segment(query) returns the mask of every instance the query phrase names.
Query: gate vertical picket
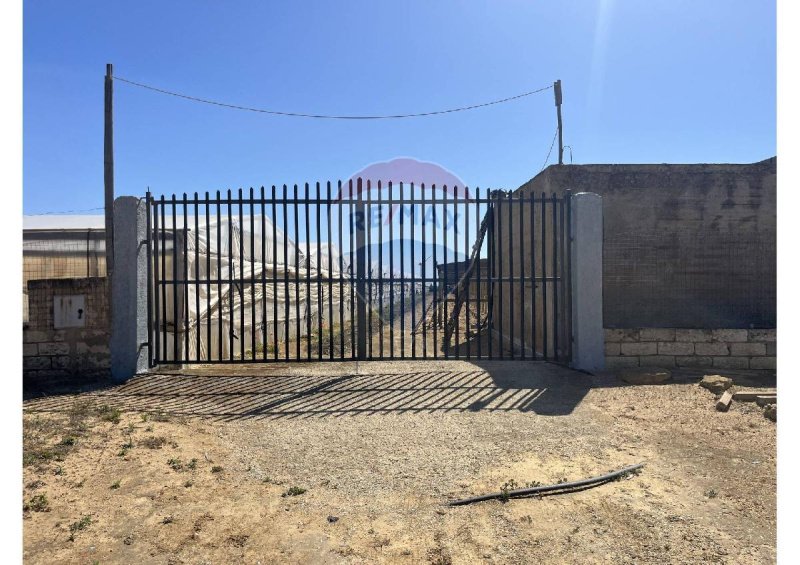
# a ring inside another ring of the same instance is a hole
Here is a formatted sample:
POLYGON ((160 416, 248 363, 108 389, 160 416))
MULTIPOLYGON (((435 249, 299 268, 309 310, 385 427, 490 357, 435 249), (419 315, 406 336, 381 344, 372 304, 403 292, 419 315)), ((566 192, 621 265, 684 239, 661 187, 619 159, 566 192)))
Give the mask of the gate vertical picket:
POLYGON ((152 261, 153 233, 151 222, 151 195, 148 189, 145 196, 146 206, 146 254, 147 298, 147 319, 148 335, 147 339, 148 343, 148 367, 153 367, 153 321, 152 317, 153 309, 153 304, 151 286, 153 281, 152 270, 152 261))
MULTIPOLYGON (((364 296, 366 287, 365 262, 365 208, 362 189, 362 181, 360 177, 357 181, 357 202, 355 215, 356 241, 356 269, 357 321, 357 359, 362 360, 367 359, 366 342, 367 331, 366 322, 366 302, 364 296)), ((351 225, 354 219, 351 215, 351 225)))

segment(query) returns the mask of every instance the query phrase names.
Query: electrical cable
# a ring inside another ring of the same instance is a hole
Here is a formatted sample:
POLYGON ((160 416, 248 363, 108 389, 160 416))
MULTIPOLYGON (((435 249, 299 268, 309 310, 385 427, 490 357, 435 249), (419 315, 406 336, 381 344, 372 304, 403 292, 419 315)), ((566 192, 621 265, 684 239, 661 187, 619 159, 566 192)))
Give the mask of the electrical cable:
POLYGON ((102 207, 98 207, 96 208, 84 209, 80 209, 61 211, 51 211, 43 212, 32 214, 27 214, 31 216, 49 215, 72 214, 78 212, 85 212, 103 210, 106 208, 102 207))
POLYGON ((141 83, 117 76, 113 80, 122 82, 145 89, 197 102, 239 110, 283 116, 322 119, 356 120, 400 119, 405 118, 424 117, 470 110, 503 103, 529 96, 553 88, 551 85, 520 94, 493 101, 466 106, 442 110, 416 113, 384 115, 339 115, 317 114, 271 110, 244 106, 216 101, 171 91, 141 83))
POLYGON ((543 171, 547 165, 549 161, 554 145, 556 138, 558 134, 558 128, 556 128, 550 147, 543 165, 540 170, 539 172, 543 171))

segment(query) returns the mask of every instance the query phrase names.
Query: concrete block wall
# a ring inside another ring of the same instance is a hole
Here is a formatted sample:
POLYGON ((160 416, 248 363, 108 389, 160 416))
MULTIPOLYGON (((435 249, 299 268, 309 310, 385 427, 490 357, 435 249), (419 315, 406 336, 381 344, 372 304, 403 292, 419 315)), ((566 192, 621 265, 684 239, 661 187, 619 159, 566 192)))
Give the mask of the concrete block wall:
POLYGON ((29 321, 23 325, 23 381, 25 389, 108 378, 110 371, 110 310, 107 279, 103 277, 34 280, 28 282, 29 312, 29 321), (54 328, 54 298, 65 295, 83 295, 85 302, 83 327, 54 328))
POLYGON ((776 370, 776 329, 727 329, 631 328, 626 329, 605 329, 605 356, 606 368, 611 369, 626 367, 645 366, 712 369, 718 370, 740 369, 776 370))
POLYGON ((617 328, 776 328, 776 260, 777 158, 751 164, 638 164, 552 165, 517 190, 520 194, 562 193, 567 189, 597 193, 603 198, 603 302, 605 326, 617 328))

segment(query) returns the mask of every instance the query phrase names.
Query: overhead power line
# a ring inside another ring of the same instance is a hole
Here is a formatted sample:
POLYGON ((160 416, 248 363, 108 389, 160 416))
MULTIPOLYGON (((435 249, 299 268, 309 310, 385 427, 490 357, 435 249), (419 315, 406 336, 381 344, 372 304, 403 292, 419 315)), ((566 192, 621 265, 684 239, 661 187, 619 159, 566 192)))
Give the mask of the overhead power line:
POLYGON ((553 88, 551 85, 520 94, 493 101, 461 107, 442 110, 416 113, 380 115, 339 115, 317 114, 281 111, 250 107, 216 101, 180 93, 152 86, 115 76, 113 80, 122 82, 145 89, 193 101, 232 109, 283 116, 322 119, 353 120, 363 120, 396 119, 422 117, 465 111, 508 102, 535 94, 553 88))
POLYGON ((83 209, 78 209, 58 211, 49 211, 36 213, 32 214, 27 214, 32 216, 49 215, 67 215, 76 213, 81 212, 86 212, 104 210, 104 207, 99 207, 95 208, 83 209))

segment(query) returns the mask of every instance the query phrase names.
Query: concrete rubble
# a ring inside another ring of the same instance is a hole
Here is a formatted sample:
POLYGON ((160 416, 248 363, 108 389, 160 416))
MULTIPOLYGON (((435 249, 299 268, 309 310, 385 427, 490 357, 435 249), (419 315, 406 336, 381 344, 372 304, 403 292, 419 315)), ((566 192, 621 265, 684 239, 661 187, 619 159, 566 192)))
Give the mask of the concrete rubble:
POLYGON ((729 389, 733 384, 733 379, 719 375, 705 375, 699 383, 700 386, 707 389, 715 394, 720 394, 729 389))

